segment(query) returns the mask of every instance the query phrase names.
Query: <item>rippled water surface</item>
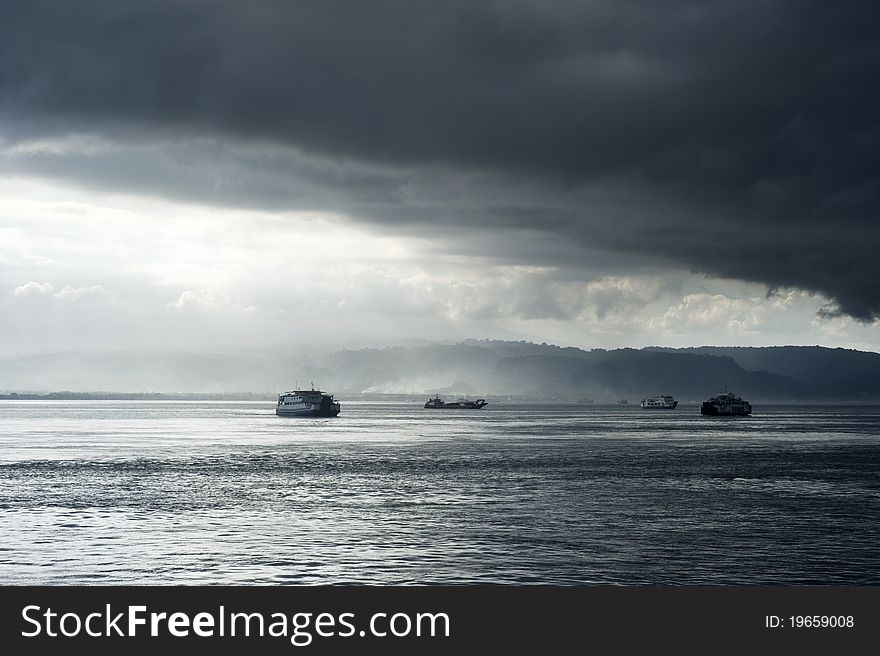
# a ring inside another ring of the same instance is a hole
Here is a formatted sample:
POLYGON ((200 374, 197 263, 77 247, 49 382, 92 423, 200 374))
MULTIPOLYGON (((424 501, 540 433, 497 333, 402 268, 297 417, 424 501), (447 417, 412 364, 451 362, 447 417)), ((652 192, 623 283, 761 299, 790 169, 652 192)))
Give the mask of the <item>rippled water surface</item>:
POLYGON ((521 406, 493 404, 480 411, 426 411, 418 404, 344 403, 336 419, 277 419, 272 403, 116 402, 0 402, 0 583, 197 583, 593 583, 650 584, 757 583, 880 584, 880 407, 759 407, 751 418, 702 418, 694 405, 671 411, 643 411, 636 406, 521 406))

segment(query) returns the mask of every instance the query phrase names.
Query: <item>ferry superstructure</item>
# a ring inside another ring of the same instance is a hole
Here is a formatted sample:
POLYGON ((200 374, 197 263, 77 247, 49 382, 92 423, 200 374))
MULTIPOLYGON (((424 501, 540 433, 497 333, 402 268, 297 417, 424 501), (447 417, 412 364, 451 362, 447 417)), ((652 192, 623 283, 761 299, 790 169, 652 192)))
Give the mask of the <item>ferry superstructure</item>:
POLYGON ((341 408, 340 403, 334 400, 332 395, 313 389, 311 390, 295 390, 279 395, 275 415, 289 417, 334 417, 338 415, 341 408))

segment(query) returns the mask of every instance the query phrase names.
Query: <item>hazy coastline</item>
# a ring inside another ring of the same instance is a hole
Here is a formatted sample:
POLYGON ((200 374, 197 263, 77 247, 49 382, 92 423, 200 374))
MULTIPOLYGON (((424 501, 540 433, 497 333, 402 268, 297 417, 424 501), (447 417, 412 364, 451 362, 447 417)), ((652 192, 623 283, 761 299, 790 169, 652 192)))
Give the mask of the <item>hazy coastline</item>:
POLYGON ((757 348, 711 347, 592 350, 519 341, 467 340, 457 343, 430 343, 380 348, 313 350, 246 349, 202 352, 166 350, 141 351, 69 352, 0 358, 0 398, 23 400, 79 399, 126 400, 273 400, 278 393, 295 388, 319 387, 352 400, 404 401, 434 394, 453 396, 477 395, 497 400, 573 403, 636 401, 647 395, 671 394, 683 402, 696 402, 727 387, 758 402, 787 403, 880 403, 880 355, 872 352, 814 346, 790 346, 757 348))

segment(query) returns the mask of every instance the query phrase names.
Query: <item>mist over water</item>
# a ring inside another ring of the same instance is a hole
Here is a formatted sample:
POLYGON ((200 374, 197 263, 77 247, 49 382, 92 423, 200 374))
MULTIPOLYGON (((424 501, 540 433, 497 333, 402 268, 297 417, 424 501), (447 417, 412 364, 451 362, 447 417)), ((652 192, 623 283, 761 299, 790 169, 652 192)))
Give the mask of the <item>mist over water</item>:
POLYGON ((880 536, 880 407, 759 406, 751 418, 702 418, 696 406, 680 406, 676 411, 643 411, 636 405, 490 405, 482 411, 427 411, 419 400, 409 404, 354 403, 343 400, 342 414, 337 419, 288 419, 275 417, 273 403, 227 402, 0 402, 0 582, 8 584, 135 583, 249 584, 322 583, 416 584, 422 583, 879 584, 876 549, 880 536))

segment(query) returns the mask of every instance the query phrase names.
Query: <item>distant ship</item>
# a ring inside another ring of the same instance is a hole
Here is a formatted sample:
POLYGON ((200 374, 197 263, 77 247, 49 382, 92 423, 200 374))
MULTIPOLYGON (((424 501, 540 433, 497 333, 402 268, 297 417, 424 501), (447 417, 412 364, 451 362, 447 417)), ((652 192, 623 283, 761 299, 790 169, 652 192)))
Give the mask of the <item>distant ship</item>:
POLYGON ((628 400, 626 399, 620 399, 616 402, 619 404, 628 404, 628 400))
POLYGON ((276 408, 276 415, 294 417, 336 417, 341 410, 340 403, 334 400, 332 395, 326 394, 319 390, 299 390, 287 392, 279 396, 276 408))
POLYGON ((701 415, 724 416, 741 416, 750 415, 752 411, 752 405, 738 396, 725 390, 724 393, 712 397, 708 400, 703 402, 701 406, 701 415))
POLYGON ((646 397, 640 403, 642 409, 674 409, 677 407, 678 401, 671 396, 667 395, 660 395, 662 396, 646 397))
POLYGON ((474 401, 459 399, 458 401, 446 403, 438 396, 430 399, 425 403, 424 408, 429 409, 480 409, 489 403, 484 399, 478 399, 474 401))

